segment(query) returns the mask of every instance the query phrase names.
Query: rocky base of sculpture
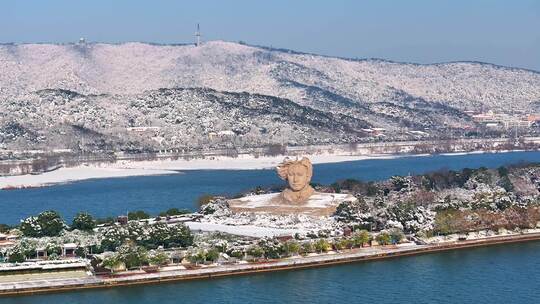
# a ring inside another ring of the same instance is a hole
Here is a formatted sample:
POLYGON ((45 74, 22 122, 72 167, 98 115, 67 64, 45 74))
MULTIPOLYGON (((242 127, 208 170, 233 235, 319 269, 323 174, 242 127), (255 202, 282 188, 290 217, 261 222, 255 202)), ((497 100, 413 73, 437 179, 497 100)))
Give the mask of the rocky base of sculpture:
POLYGON ((264 213, 280 215, 301 214, 313 216, 330 216, 335 213, 337 206, 343 202, 350 201, 356 201, 355 197, 349 194, 322 193, 316 192, 305 203, 295 204, 284 200, 281 193, 275 193, 249 196, 237 199, 229 200, 229 206, 233 213, 247 212, 258 213, 264 213))

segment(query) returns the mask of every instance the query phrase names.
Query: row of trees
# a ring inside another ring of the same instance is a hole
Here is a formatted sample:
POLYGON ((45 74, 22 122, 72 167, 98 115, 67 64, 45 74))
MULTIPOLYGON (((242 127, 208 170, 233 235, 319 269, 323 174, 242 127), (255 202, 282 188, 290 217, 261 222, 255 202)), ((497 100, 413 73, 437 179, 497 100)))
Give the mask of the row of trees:
POLYGON ((540 208, 536 206, 529 206, 525 208, 519 207, 511 207, 499 212, 495 212, 488 210, 447 210, 439 211, 435 219, 435 223, 433 232, 444 235, 455 233, 463 233, 473 231, 488 229, 496 230, 501 229, 506 229, 510 230, 518 228, 526 229, 535 228, 540 219, 540 208))
POLYGON ((362 247, 374 240, 381 245, 385 245, 394 244, 399 242, 405 237, 401 231, 395 229, 388 232, 379 233, 375 238, 366 230, 359 230, 349 237, 342 237, 331 240, 322 238, 314 241, 310 241, 300 242, 295 240, 291 240, 283 242, 264 240, 256 244, 249 247, 244 251, 236 249, 232 249, 227 253, 233 257, 242 258, 247 255, 256 258, 261 258, 274 259, 288 257, 300 254, 305 255, 311 253, 323 253, 332 250, 340 250, 357 248, 362 247))
POLYGON ((170 258, 163 250, 155 250, 149 251, 144 247, 138 246, 133 242, 128 241, 117 248, 116 252, 106 257, 102 262, 102 266, 112 270, 124 267, 127 269, 131 269, 147 265, 153 265, 160 266, 168 264, 170 258))
POLYGON ((189 263, 198 264, 202 264, 208 262, 215 262, 219 259, 220 253, 220 251, 216 248, 212 248, 210 249, 200 249, 194 252, 187 255, 187 259, 191 262, 189 263))
MULTIPOLYGON (((270 259, 275 259, 293 256, 299 254, 305 255, 311 253, 323 253, 332 250, 341 250, 362 247, 374 239, 366 230, 356 231, 351 237, 337 238, 333 240, 324 239, 320 239, 313 241, 301 242, 294 240, 289 240, 284 242, 280 242, 276 240, 261 240, 259 243, 243 249, 235 248, 227 249, 226 247, 200 248, 186 254, 187 260, 194 264, 212 263, 218 261, 221 252, 227 253, 231 256, 240 259, 246 258, 248 256, 257 259, 263 258, 270 259)), ((163 250, 153 250, 149 251, 146 247, 138 245, 136 241, 130 240, 117 247, 116 252, 106 257, 102 262, 102 266, 112 270, 120 268, 132 269, 146 265, 164 265, 168 263, 170 258, 163 250)), ((397 231, 384 232, 377 235, 375 239, 380 245, 386 245, 399 242, 403 238, 403 234, 397 231)))
MULTIPOLYGON (((70 226, 67 225, 59 213, 53 210, 49 210, 43 212, 36 216, 32 216, 22 220, 18 227, 24 236, 29 237, 54 237, 59 235, 65 229, 85 231, 91 232, 99 224, 107 223, 111 224, 115 222, 115 219, 111 217, 101 219, 97 219, 87 212, 81 212, 75 215, 70 226)), ((173 216, 190 213, 192 212, 186 209, 172 208, 158 214, 161 217, 173 216)), ((152 216, 145 211, 138 211, 128 212, 128 220, 135 220, 148 219, 152 216)), ((10 229, 15 228, 4 224, 0 224, 0 232, 8 232, 10 229)))
MULTIPOLYGON (((370 197, 382 194, 387 194, 391 191, 401 191, 404 189, 420 189, 428 191, 434 190, 439 191, 446 189, 464 187, 470 179, 489 185, 497 185, 502 187, 507 191, 513 191, 514 188, 508 174, 512 168, 502 166, 494 170, 492 170, 482 167, 475 169, 465 168, 459 171, 443 169, 420 175, 406 177, 402 176, 394 176, 390 178, 388 182, 365 182, 354 179, 347 179, 334 182, 331 186, 335 192, 340 192, 344 190, 350 191, 361 195, 370 197)), ((520 164, 512 167, 522 167, 531 164, 520 164)))
POLYGON ((19 229, 23 234, 24 236, 31 237, 53 237, 57 236, 65 229, 76 229, 84 231, 92 231, 96 226, 96 222, 90 214, 83 212, 77 214, 73 219, 71 227, 68 227, 58 212, 50 210, 51 211, 45 211, 36 216, 32 216, 22 220, 19 229))
POLYGON ((149 249, 155 249, 159 247, 165 248, 186 247, 193 245, 194 238, 188 227, 182 224, 168 225, 161 222, 150 225, 146 223, 131 222, 126 226, 112 226, 103 231, 103 238, 101 242, 101 249, 107 251, 114 251, 120 246, 128 240, 139 246, 149 249))

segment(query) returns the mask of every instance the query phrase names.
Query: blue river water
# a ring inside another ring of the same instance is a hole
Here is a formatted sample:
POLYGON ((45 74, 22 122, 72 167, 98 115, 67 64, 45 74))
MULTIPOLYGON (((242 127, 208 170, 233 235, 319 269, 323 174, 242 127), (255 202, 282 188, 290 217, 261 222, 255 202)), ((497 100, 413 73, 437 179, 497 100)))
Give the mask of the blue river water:
POLYGON ((193 281, 108 289, 70 292, 58 294, 38 295, 0 299, 1 304, 30 303, 79 303, 122 304, 157 303, 161 304, 176 303, 256 303, 372 303, 383 304, 396 303, 433 304, 459 303, 490 304, 519 304, 540 303, 540 242, 495 246, 399 258, 388 260, 350 264, 330 267, 222 278, 210 280, 193 281))
MULTIPOLYGON (((540 303, 540 242, 526 243, 480 248, 321 268, 194 281, 141 286, 6 298, 0 298, 0 304, 23 303, 98 303, 102 304, 177 303, 374 303, 382 304, 391 303, 490 303, 540 303)), ((15 223, 21 218, 49 209, 58 210, 68 219, 81 209, 99 216, 116 215, 131 210, 142 209, 153 213, 173 207, 195 209, 195 199, 204 193, 219 194, 232 194, 258 186, 280 185, 280 181, 273 170, 203 170, 163 176, 98 179, 44 188, 0 192, 0 223, 15 223)), ((316 165, 314 171, 314 181, 328 184, 340 179, 351 178, 366 180, 381 180, 393 175, 415 174, 444 168, 451 169, 493 167, 524 161, 540 162, 540 152, 512 152, 512 153, 409 157, 393 159, 379 159, 316 165)))
MULTIPOLYGON (((21 219, 45 210, 58 210, 68 222, 78 211, 87 211, 98 217, 114 216, 135 210, 144 210, 152 214, 174 207, 195 210, 197 198, 204 194, 234 194, 260 186, 279 185, 283 183, 277 176, 274 170, 196 170, 161 176, 145 176, 121 178, 94 179, 49 187, 6 191, 0 191, 0 223, 15 224, 21 219)), ((366 181, 385 179, 393 175, 405 175, 437 170, 443 168, 451 169, 476 168, 483 166, 493 168, 503 165, 520 162, 540 162, 540 152, 511 152, 509 153, 496 153, 457 155, 414 156, 391 159, 374 159, 328 164, 315 165, 313 181, 318 183, 329 184, 341 179, 354 178, 366 181)))

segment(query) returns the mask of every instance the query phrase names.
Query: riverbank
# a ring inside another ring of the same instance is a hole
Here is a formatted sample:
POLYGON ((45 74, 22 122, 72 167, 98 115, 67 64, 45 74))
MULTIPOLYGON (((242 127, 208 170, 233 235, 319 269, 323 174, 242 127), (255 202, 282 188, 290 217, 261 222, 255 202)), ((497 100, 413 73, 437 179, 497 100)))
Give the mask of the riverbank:
POLYGON ((60 168, 56 170, 40 174, 32 174, 12 176, 4 176, 0 177, 0 190, 5 190, 31 188, 50 186, 60 184, 90 179, 109 178, 136 176, 146 176, 172 174, 179 174, 176 171, 150 168, 119 168, 104 166, 79 166, 70 168, 60 168))
MULTIPOLYGON (((234 157, 215 156, 198 159, 187 160, 183 159, 174 160, 170 159, 138 161, 128 160, 121 160, 114 163, 93 164, 67 168, 60 168, 56 170, 40 174, 31 174, 0 177, 0 189, 6 190, 15 189, 42 187, 90 179, 157 175, 178 174, 182 171, 199 170, 244 170, 267 169, 273 168, 283 160, 284 156, 262 157, 255 157, 247 154, 234 157)), ((304 156, 309 157, 314 164, 331 163, 371 159, 386 159, 413 155, 352 155, 340 152, 329 154, 305 154, 304 156)))
POLYGON ((154 273, 143 273, 139 272, 132 275, 112 276, 93 276, 72 278, 24 281, 22 282, 0 283, 0 296, 10 296, 78 290, 115 287, 145 284, 153 284, 187 280, 208 279, 228 276, 249 274, 327 266, 349 263, 378 260, 453 250, 521 242, 540 241, 540 233, 532 233, 519 235, 490 237, 482 239, 459 241, 455 241, 433 245, 417 245, 370 247, 343 251, 338 253, 330 253, 267 261, 258 263, 212 266, 195 269, 185 269, 165 271, 154 273))

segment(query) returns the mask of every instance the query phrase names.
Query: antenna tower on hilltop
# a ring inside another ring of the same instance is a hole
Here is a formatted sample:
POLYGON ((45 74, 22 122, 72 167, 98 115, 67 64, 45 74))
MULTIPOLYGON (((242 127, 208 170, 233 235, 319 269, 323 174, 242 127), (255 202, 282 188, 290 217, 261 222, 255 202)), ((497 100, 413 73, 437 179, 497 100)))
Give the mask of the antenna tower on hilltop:
POLYGON ((200 37, 201 37, 199 24, 197 24, 197 30, 195 34, 196 38, 196 45, 197 47, 200 46, 200 37))

